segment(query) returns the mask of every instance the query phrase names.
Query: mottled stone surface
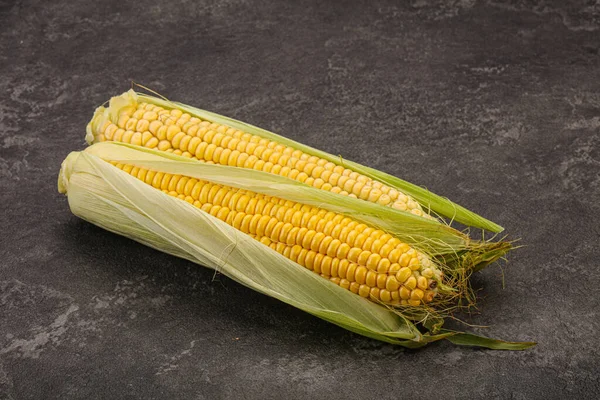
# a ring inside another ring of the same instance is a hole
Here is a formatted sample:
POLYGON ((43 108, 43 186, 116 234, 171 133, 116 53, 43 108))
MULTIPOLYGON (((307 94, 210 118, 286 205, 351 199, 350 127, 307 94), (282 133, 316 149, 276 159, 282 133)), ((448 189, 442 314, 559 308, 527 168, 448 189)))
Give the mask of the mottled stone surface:
POLYGON ((600 190, 600 3, 592 1, 494 1, 454 0, 299 2, 226 0, 170 2, 0 0, 0 281, 0 399, 314 398, 528 398, 600 398, 599 288, 600 190), (128 87, 133 79, 170 97, 241 119, 416 182, 479 212, 505 226, 511 238, 521 238, 524 247, 512 254, 506 267, 495 266, 474 277, 482 295, 480 312, 467 322, 490 327, 477 332, 511 340, 536 340, 540 345, 526 352, 492 352, 438 343, 419 351, 409 351, 354 335, 245 288, 209 270, 154 251, 96 228, 71 215, 55 184, 60 163, 69 152, 83 148, 84 127, 96 106, 128 87))

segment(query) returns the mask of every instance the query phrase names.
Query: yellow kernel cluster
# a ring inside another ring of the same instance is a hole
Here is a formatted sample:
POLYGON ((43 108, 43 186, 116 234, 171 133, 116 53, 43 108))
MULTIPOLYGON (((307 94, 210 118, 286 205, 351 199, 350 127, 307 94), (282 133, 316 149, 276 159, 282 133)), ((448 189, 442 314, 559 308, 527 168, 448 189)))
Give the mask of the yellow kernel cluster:
POLYGON ((165 151, 206 162, 253 169, 280 175, 305 183, 314 187, 411 212, 417 215, 430 218, 418 203, 404 194, 379 182, 344 167, 285 145, 222 125, 199 119, 177 109, 168 110, 148 103, 138 103, 136 109, 125 109, 115 121, 106 120, 95 134, 96 141, 117 141, 165 151))
POLYGON ((397 305, 418 305, 432 301, 437 292, 436 286, 442 277, 441 273, 427 257, 399 239, 340 214, 322 209, 248 191, 211 183, 184 176, 165 173, 113 162, 116 167, 165 193, 186 201, 256 239, 292 260, 342 287, 369 299, 397 305))

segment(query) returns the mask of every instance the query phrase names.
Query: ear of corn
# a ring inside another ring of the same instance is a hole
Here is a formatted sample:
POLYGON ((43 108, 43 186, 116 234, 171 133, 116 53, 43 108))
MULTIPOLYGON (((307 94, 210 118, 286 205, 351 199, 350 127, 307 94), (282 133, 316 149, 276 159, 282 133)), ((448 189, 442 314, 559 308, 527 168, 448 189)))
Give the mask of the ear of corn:
MULTIPOLYGON (((235 216, 220 215, 224 203, 217 209, 194 205, 194 198, 186 199, 185 192, 192 189, 191 180, 203 181, 210 185, 223 185, 213 191, 212 201, 216 203, 217 192, 227 186, 221 193, 230 195, 253 192, 265 196, 274 190, 279 198, 292 202, 306 198, 297 208, 308 207, 309 203, 324 205, 327 212, 338 212, 359 217, 375 228, 381 225, 365 207, 383 207, 339 196, 283 178, 251 170, 240 173, 240 169, 226 166, 203 164, 155 151, 109 143, 93 145, 83 152, 70 154, 64 162, 59 177, 59 190, 67 195, 72 212, 90 222, 155 248, 214 269, 251 288, 357 333, 376 339, 409 347, 417 347, 436 340, 447 339, 459 344, 504 349, 525 349, 533 344, 506 342, 436 328, 428 333, 422 334, 410 320, 415 315, 381 303, 395 304, 391 295, 370 301, 331 279, 323 279, 325 274, 303 267, 285 256, 285 252, 265 240, 257 240, 236 227, 235 216), (162 173, 161 183, 156 187, 147 183, 151 171, 155 173, 152 180, 162 173), (335 196, 333 201, 326 196, 335 196)), ((403 284, 412 290, 407 301, 425 303, 426 285, 437 276, 434 266, 420 265, 411 271, 403 284)), ((416 221, 424 226, 448 228, 436 222, 399 212, 405 222, 416 221)), ((430 261, 430 255, 424 249, 420 261, 430 261)), ((265 232, 254 231, 254 238, 266 238, 265 232)), ((388 292, 399 291, 393 283, 388 292)), ((356 283, 358 264, 358 257, 354 273, 356 283)), ((230 199, 228 204, 239 204, 235 200, 230 199)), ((313 246, 319 250, 312 242, 301 245, 313 246)), ((317 218, 325 214, 316 212, 317 218)), ((361 262, 368 263, 369 257, 361 262)))
POLYGON ((352 197, 429 218, 427 210, 468 225, 496 232, 503 230, 500 226, 448 200, 417 186, 379 171, 340 158, 248 124, 179 103, 129 91, 121 96, 112 98, 108 108, 99 107, 88 127, 86 139, 90 144, 107 140, 134 144, 169 152, 207 162, 259 170, 293 179, 317 188, 352 197))

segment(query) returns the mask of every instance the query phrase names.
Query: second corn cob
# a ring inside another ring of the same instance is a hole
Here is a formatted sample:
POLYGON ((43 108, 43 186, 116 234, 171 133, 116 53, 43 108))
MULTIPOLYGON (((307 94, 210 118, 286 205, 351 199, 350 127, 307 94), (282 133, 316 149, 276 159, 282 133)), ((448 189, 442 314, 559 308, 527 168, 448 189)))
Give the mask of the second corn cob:
POLYGON ((98 108, 89 126, 87 139, 90 144, 105 141, 113 141, 133 144, 211 163, 253 169, 275 174, 299 181, 317 188, 410 212, 417 215, 429 217, 417 201, 398 190, 344 166, 307 153, 297 148, 222 124, 199 118, 172 105, 170 109, 152 103, 139 100, 135 92, 131 91, 112 99, 108 110, 103 107, 98 108))

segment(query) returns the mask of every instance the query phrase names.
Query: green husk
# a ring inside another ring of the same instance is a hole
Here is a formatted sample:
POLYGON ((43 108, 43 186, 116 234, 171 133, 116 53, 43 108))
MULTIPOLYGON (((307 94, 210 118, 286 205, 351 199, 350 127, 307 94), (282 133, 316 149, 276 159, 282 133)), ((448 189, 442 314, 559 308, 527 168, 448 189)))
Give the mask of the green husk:
MULTIPOLYGON (((180 157, 129 145, 113 143, 100 143, 90 147, 83 152, 70 154, 63 163, 59 177, 59 191, 67 194, 70 207, 74 214, 94 224, 157 249, 216 270, 244 285, 354 332, 375 339, 408 347, 418 347, 437 340, 446 339, 465 345, 512 350, 529 348, 534 344, 507 342, 458 332, 440 330, 441 323, 423 325, 424 333, 405 315, 399 311, 376 304, 338 286, 302 267, 216 218, 182 200, 168 196, 113 166, 104 160, 117 161, 163 171, 201 177, 201 179, 267 194, 274 191, 279 198, 304 199, 303 203, 318 204, 325 208, 373 221, 377 218, 378 209, 372 209, 363 202, 328 193, 288 179, 256 171, 224 166, 203 164, 180 157)), ((441 237, 452 236, 444 225, 403 214, 398 219, 406 222, 408 230, 424 229, 441 237)), ((401 233, 402 229, 396 223, 393 228, 401 233)), ((380 219, 380 224, 384 224, 386 219, 380 219)))
POLYGON ((211 112, 180 103, 167 100, 130 90, 122 95, 111 99, 109 108, 100 107, 96 112, 94 119, 89 123, 86 138, 89 144, 93 144, 94 138, 91 127, 94 122, 98 123, 106 118, 110 118, 113 122, 117 120, 120 111, 124 108, 129 107, 138 102, 147 102, 168 109, 177 108, 201 119, 225 125, 281 143, 300 150, 308 154, 317 156, 342 165, 396 189, 412 197, 425 208, 430 210, 434 213, 460 223, 497 233, 503 231, 502 227, 453 202, 448 199, 433 193, 428 190, 388 174, 319 150, 268 131, 240 121, 211 112))

